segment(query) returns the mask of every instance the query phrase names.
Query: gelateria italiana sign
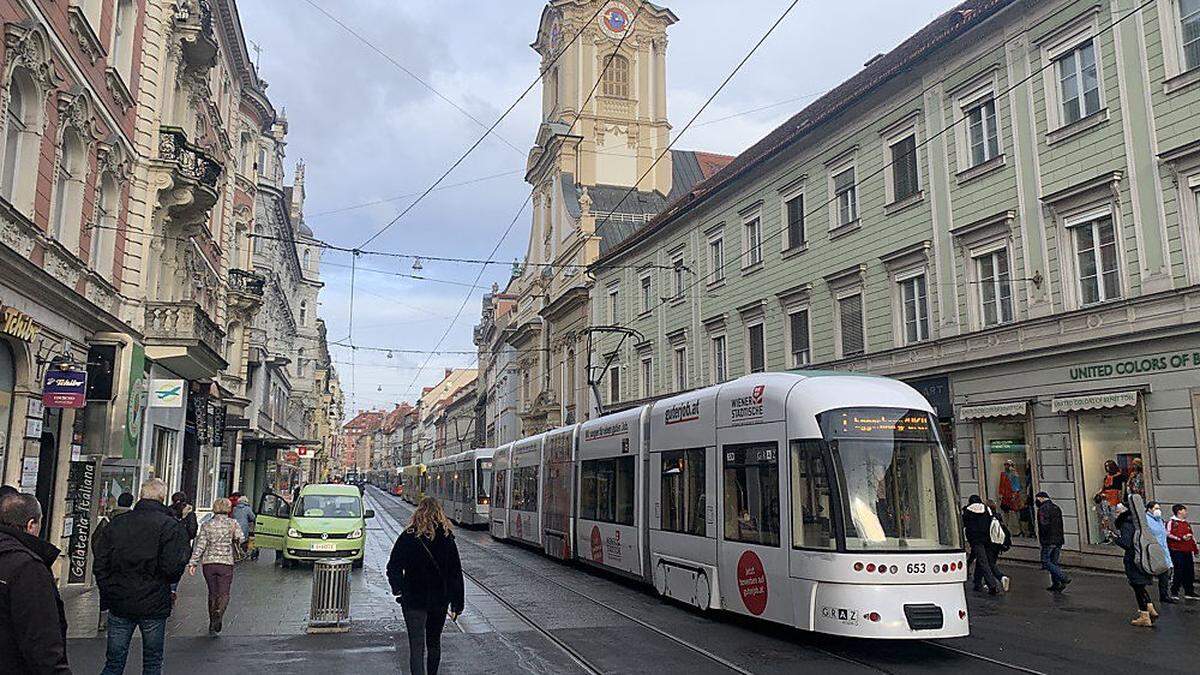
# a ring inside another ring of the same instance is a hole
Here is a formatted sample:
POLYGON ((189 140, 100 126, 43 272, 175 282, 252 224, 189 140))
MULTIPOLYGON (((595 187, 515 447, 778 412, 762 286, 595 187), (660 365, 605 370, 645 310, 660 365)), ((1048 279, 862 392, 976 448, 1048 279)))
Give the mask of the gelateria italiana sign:
POLYGON ((24 342, 30 342, 38 335, 39 328, 32 318, 13 307, 0 305, 0 333, 10 335, 24 342))
POLYGON ((1070 381, 1083 381, 1098 380, 1116 377, 1122 377, 1200 368, 1200 350, 1180 351, 1074 366, 1069 369, 1070 381))

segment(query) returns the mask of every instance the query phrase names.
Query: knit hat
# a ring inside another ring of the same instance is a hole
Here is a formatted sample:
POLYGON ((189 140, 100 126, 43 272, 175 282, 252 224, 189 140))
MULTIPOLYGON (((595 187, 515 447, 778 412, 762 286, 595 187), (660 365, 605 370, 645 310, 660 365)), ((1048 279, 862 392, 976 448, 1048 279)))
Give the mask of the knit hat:
POLYGON ((1038 498, 1042 498, 1049 499, 1050 495, 1044 491, 1040 491, 1035 495, 1035 499, 1038 498))

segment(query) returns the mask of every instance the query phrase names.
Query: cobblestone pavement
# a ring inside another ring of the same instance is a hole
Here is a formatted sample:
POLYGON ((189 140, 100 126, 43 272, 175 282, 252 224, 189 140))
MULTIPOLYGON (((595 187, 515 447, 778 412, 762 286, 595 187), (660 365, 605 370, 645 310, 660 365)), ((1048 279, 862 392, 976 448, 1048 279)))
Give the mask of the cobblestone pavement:
MULTIPOLYGON (((852 641, 814 635, 725 615, 700 614, 663 602, 637 584, 560 564, 526 549, 494 541, 484 532, 459 530, 459 545, 468 578, 466 611, 458 624, 448 623, 444 639, 443 673, 575 673, 583 671, 551 638, 564 643, 603 672, 653 672, 657 675, 725 672, 790 673, 811 669, 818 672, 961 673, 1017 672, 1007 663, 1033 673, 1185 672, 1200 659, 1200 603, 1167 607, 1155 630, 1130 628, 1132 594, 1121 576, 1077 573, 1069 593, 1058 597, 1045 592, 1043 571, 1009 562, 1013 592, 997 598, 970 594, 973 636, 941 646, 929 643, 852 641), (696 651, 688 649, 588 598, 593 598, 697 646, 730 665, 726 667, 696 651), (478 584, 482 583, 546 631, 541 634, 478 584)), ((167 673, 239 672, 256 668, 294 673, 399 672, 408 659, 402 616, 388 589, 384 569, 391 542, 410 512, 409 506, 385 494, 369 490, 368 502, 380 515, 369 524, 367 566, 352 577, 352 631, 335 635, 305 635, 311 573, 309 568, 282 570, 266 552, 259 561, 238 566, 225 632, 216 639, 206 636, 205 587, 201 577, 184 577, 177 609, 169 624, 167 673)), ((70 640, 70 658, 77 672, 99 672, 104 657, 103 635, 70 640)), ((86 601, 75 599, 72 635, 87 634, 86 601)), ((127 672, 140 672, 136 647, 127 672)))

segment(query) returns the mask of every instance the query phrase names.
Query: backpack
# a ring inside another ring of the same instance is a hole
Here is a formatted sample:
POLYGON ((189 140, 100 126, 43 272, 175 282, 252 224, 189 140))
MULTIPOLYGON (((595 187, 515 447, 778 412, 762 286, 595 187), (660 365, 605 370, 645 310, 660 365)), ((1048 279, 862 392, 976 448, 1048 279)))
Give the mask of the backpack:
POLYGON ((1011 546, 1011 536, 1008 531, 999 518, 992 513, 992 517, 989 528, 989 539, 991 543, 1001 548, 1002 551, 1007 551, 1011 546))

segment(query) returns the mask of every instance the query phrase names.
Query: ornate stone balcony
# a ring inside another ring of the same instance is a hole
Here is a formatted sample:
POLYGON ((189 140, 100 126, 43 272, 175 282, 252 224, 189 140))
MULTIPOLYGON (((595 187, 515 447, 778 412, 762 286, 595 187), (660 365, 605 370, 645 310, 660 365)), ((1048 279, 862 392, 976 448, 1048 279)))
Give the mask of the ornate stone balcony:
POLYGON ((224 333, 198 304, 190 301, 178 302, 149 302, 145 302, 145 324, 144 331, 147 356, 188 379, 210 379, 226 368, 227 364, 222 355, 224 333))
POLYGON ((176 26, 181 38, 181 50, 186 65, 202 70, 208 70, 216 65, 219 47, 214 33, 212 9, 209 0, 184 0, 178 4, 175 16, 176 26))
POLYGON ((203 221, 208 211, 219 199, 218 180, 223 170, 221 165, 202 149, 190 143, 183 129, 165 125, 160 128, 158 159, 171 166, 171 183, 166 189, 170 193, 163 201, 172 216, 186 220, 203 221))
POLYGON ((230 270, 228 279, 229 293, 229 299, 234 308, 242 310, 248 313, 254 313, 262 304, 266 280, 264 276, 255 272, 235 268, 230 270))

